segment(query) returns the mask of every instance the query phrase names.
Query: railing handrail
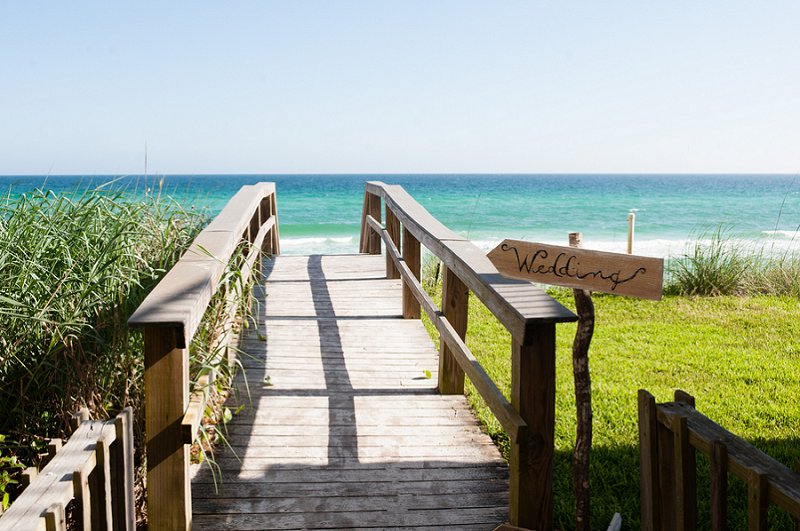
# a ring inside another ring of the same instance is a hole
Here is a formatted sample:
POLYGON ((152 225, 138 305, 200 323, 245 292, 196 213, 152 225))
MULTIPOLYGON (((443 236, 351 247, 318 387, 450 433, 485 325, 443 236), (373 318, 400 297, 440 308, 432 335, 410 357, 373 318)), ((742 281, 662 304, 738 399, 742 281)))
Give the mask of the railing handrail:
POLYGON ((438 386, 440 394, 463 394, 465 373, 510 437, 509 514, 512 525, 535 529, 551 529, 553 525, 553 475, 555 396, 555 323, 575 321, 577 317, 540 289, 527 282, 504 278, 482 251, 469 241, 444 226, 399 186, 373 181, 365 184, 360 251, 372 254, 381 254, 381 240, 386 244, 386 278, 403 278, 403 318, 419 319, 422 306, 441 335, 438 386), (468 294, 471 290, 511 333, 511 401, 507 399, 466 346, 468 294), (420 244, 439 258, 444 266, 441 310, 420 284, 420 244), (385 204, 386 226, 381 223, 381 201, 385 204))
MULTIPOLYGON (((190 342, 213 295, 217 290, 229 262, 246 231, 250 229, 251 217, 263 202, 275 194, 275 182, 262 182, 254 185, 243 186, 231 199, 215 218, 200 233, 186 252, 138 307, 127 323, 132 327, 172 327, 180 329, 179 336, 185 346, 190 342)), ((279 254, 277 212, 271 212, 261 223, 272 217, 273 221, 271 240, 273 254, 279 254)), ((255 242, 256 234, 251 234, 251 241, 255 242)))
POLYGON ((640 473, 642 516, 642 529, 652 530, 677 528, 692 529, 697 525, 697 509, 696 450, 710 459, 711 489, 711 517, 712 529, 727 528, 727 473, 733 474, 748 485, 748 515, 750 529, 766 529, 768 504, 775 504, 800 521, 800 475, 734 434, 723 428, 695 409, 695 398, 682 391, 675 391, 675 402, 660 403, 647 390, 638 390, 640 446, 640 473))
POLYGON ((107 421, 93 420, 84 420, 42 470, 34 478, 8 510, 0 518, 0 530, 41 529, 65 530, 65 509, 72 500, 76 500, 75 516, 84 522, 83 528, 97 528, 133 531, 136 527, 134 501, 132 411, 129 406, 115 418, 107 421))
MULTIPOLYGON (((481 249, 467 239, 450 230, 435 218, 399 185, 388 185, 379 181, 368 181, 365 188, 367 193, 382 197, 388 206, 410 232, 428 249, 440 259, 447 268, 455 272, 461 280, 501 322, 515 338, 526 344, 531 340, 531 325, 538 323, 551 323, 572 322, 577 319, 573 313, 537 287, 528 282, 503 277, 481 249)), ((362 253, 365 235, 362 231, 362 253)))
MULTIPOLYGON (((189 446, 196 437, 214 375, 203 375, 190 396, 188 348, 213 297, 224 284, 227 270, 239 247, 243 245, 242 262, 236 261, 242 272, 237 281, 246 284, 263 251, 273 255, 280 252, 275 184, 263 182, 242 187, 215 218, 198 236, 188 250, 145 299, 128 321, 129 326, 142 328, 144 332, 145 383, 145 444, 148 464, 147 481, 148 522, 152 529, 187 530, 191 528, 191 485, 189 477, 189 446)), ((232 290, 226 297, 226 316, 230 319, 237 308, 232 290)))

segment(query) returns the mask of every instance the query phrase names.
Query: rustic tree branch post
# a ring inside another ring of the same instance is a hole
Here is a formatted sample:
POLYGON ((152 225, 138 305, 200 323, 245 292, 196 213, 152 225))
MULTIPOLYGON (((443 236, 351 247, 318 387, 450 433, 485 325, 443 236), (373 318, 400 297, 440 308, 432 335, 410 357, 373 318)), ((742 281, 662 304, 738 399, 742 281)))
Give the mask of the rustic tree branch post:
MULTIPOLYGON (((573 364, 577 417, 577 430, 573 466, 576 519, 576 531, 587 531, 591 529, 591 515, 589 473, 590 453, 592 441, 592 421, 591 384, 588 353, 594 329, 595 313, 590 290, 573 289, 577 315, 579 319, 573 346, 573 364)), ((582 233, 569 233, 569 243, 571 247, 581 248, 582 233)))
MULTIPOLYGON (((575 382, 577 429, 573 469, 575 482, 576 512, 576 530, 590 530, 590 504, 589 465, 592 435, 591 387, 588 354, 594 326, 594 309, 589 290, 621 295, 661 300, 663 284, 663 259, 636 256, 580 249, 581 233, 572 233, 569 247, 506 239, 488 253, 487 257, 502 275, 511 278, 573 288, 578 318, 578 327, 573 345, 573 370, 575 382)), ((510 488, 513 525, 520 525, 514 515, 517 499, 531 500, 530 504, 546 505, 548 501, 536 502, 536 496, 521 496, 514 490, 525 484, 513 475, 517 463, 524 462, 522 450, 524 446, 521 442, 512 446, 510 488)), ((512 356, 512 404, 516 407, 514 378, 516 363, 512 356)), ((547 529, 552 527, 552 521, 531 520, 537 523, 532 528, 547 529)), ((643 509, 643 523, 649 520, 644 517, 654 512, 648 507, 643 509)), ((539 373, 550 373, 551 369, 542 367, 539 373)), ((526 422, 530 419, 519 409, 526 422)), ((519 381, 529 381, 524 375, 519 381)), ((551 400, 548 392, 544 400, 551 400)), ((535 425, 529 423, 530 430, 535 425)))

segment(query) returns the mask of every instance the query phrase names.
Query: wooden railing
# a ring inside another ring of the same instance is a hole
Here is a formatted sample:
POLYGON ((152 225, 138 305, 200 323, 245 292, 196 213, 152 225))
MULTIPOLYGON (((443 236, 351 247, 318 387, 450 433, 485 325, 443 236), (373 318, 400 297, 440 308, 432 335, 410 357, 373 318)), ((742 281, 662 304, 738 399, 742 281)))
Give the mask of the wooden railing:
POLYGON ((360 247, 362 253, 381 254, 381 241, 386 245, 387 277, 403 279, 403 316, 410 319, 420 318, 420 304, 440 333, 439 390, 442 394, 463 394, 465 372, 511 439, 509 515, 512 525, 541 530, 553 529, 553 473, 555 394, 555 324, 577 320, 572 313, 531 283, 503 278, 483 252, 468 240, 445 227, 412 198, 401 186, 368 181, 365 191, 360 247), (467 327, 467 303, 471 290, 511 333, 512 387, 510 403, 481 366, 464 343, 467 327), (440 259, 444 265, 442 307, 441 311, 420 284, 420 243, 440 259), (382 199, 386 218, 385 228, 381 223, 382 199))
POLYGON ((70 524, 72 529, 100 529, 134 531, 135 527, 132 410, 127 408, 115 418, 107 421, 88 420, 88 411, 84 410, 73 426, 74 430, 67 443, 62 446, 60 440, 51 443, 48 449, 51 457, 42 470, 28 469, 23 476, 23 485, 27 484, 22 493, 0 520, 0 530, 32 530, 65 531, 70 524), (71 514, 71 522, 67 521, 67 507, 74 499, 75 507, 71 514))
MULTIPOLYGON (((188 348, 212 298, 225 284, 224 279, 232 257, 238 250, 242 250, 241 281, 246 283, 262 252, 279 255, 279 243, 275 183, 260 183, 243 187, 196 239, 191 247, 148 296, 129 320, 129 326, 143 328, 145 365, 145 441, 147 461, 147 487, 148 521, 151 529, 179 530, 191 528, 191 487, 189 479, 189 446, 196 437, 213 375, 205 376, 190 396, 188 348)), ((235 313, 236 303, 231 299, 230 310, 235 313)))
POLYGON ((649 392, 640 389, 638 398, 640 450, 640 478, 642 529, 650 531, 661 530, 693 530, 697 528, 697 503, 696 452, 700 451, 709 458, 711 479, 711 525, 714 530, 727 530, 727 478, 729 473, 743 480, 748 488, 748 530, 769 530, 767 518, 768 506, 772 504, 780 507, 800 521, 800 475, 716 424, 696 410, 694 398, 683 391, 675 391, 675 402, 658 404, 649 392))

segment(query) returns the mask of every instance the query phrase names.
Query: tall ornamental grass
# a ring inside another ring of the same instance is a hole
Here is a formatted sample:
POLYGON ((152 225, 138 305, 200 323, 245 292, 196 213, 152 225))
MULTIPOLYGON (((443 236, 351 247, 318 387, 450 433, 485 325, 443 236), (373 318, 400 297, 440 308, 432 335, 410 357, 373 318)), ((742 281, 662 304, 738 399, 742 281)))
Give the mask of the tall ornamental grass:
POLYGON ((98 418, 129 404, 141 412, 143 366, 140 335, 129 337, 126 320, 152 288, 189 245, 205 221, 201 215, 180 209, 176 204, 152 198, 135 202, 121 193, 93 191, 66 197, 39 191, 0 202, 0 387, 0 434, 17 445, 35 450, 41 438, 65 435, 69 416, 79 406, 86 405, 98 418))
POLYGON ((669 260, 667 270, 668 277, 665 286, 665 293, 672 294, 694 296, 746 295, 778 295, 800 297, 800 257, 788 252, 780 256, 767 249, 748 248, 732 239, 726 229, 720 228, 709 234, 703 234, 692 244, 682 256, 669 260))

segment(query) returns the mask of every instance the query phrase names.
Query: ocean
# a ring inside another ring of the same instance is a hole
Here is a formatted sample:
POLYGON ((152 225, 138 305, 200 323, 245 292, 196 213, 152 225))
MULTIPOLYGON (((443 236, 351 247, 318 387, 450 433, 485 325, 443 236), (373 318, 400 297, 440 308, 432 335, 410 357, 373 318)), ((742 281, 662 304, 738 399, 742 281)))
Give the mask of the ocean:
POLYGON ((0 183, 10 198, 40 187, 61 194, 99 187, 117 190, 135 196, 149 192, 172 198, 186 208, 201 208, 214 215, 241 186, 261 181, 276 181, 282 253, 303 254, 357 252, 365 180, 377 180, 400 185, 444 224, 487 251, 505 238, 566 245, 569 232, 583 232, 584 248, 626 253, 629 212, 636 213, 634 253, 647 256, 678 257, 695 241, 707 239, 712 232, 721 228, 733 242, 776 254, 800 251, 800 175, 638 175, 590 174, 568 175, 459 175, 249 175, 81 176, 0 176, 0 183))

